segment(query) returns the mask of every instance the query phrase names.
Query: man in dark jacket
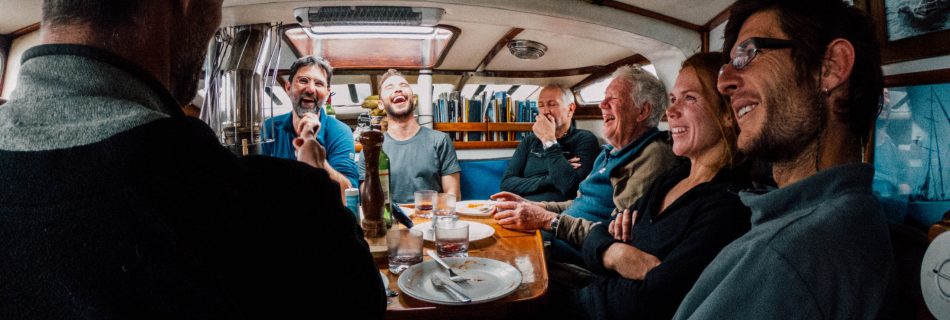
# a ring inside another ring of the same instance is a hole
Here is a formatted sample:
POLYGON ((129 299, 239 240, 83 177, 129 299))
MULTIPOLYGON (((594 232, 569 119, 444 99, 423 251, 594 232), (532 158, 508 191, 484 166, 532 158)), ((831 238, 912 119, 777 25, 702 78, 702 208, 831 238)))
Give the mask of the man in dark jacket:
MULTIPOLYGON (((221 20, 221 1, 83 1, 45 0, 42 26, 43 44, 25 52, 18 85, 9 102, 0 109, 0 258, 0 319, 157 318, 182 319, 249 319, 298 317, 332 308, 345 311, 341 318, 382 319, 386 304, 381 281, 359 228, 340 204, 338 187, 310 156, 303 163, 267 157, 236 157, 219 144, 206 124, 184 116, 179 106, 193 98, 207 42, 221 20), (286 189, 312 196, 303 201, 287 201, 286 189)), ((311 154, 316 142, 310 139, 301 146, 311 154)))
POLYGON ((533 134, 529 135, 519 144, 508 165, 501 183, 501 191, 511 192, 533 201, 551 201, 560 202, 576 199, 578 186, 592 170, 594 160, 598 155, 599 147, 596 137, 589 130, 577 129, 572 118, 576 106, 572 92, 559 86, 548 86, 541 89, 538 101, 539 114, 533 127, 533 134))

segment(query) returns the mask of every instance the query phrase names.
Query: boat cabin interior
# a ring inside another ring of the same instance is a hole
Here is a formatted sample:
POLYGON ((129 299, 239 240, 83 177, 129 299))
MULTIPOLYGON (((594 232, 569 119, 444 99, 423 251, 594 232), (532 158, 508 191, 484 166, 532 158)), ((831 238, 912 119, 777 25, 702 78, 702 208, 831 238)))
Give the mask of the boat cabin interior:
MULTIPOLYGON (((461 200, 487 199, 498 191, 504 172, 520 141, 533 131, 541 88, 555 84, 570 91, 577 106, 572 117, 577 128, 590 131, 604 145, 604 118, 600 106, 614 71, 624 65, 638 65, 672 89, 684 61, 695 53, 726 50, 723 37, 734 0, 534 0, 500 1, 479 0, 351 1, 223 0, 222 24, 211 40, 196 98, 182 107, 186 114, 205 120, 224 144, 237 154, 260 153, 259 141, 267 140, 262 123, 292 111, 294 103, 287 91, 292 62, 309 55, 324 57, 334 69, 325 111, 359 134, 381 110, 377 103, 383 74, 392 68, 402 72, 414 91, 418 124, 449 134, 459 159, 461 200)), ((942 307, 928 309, 921 291, 921 264, 927 244, 950 227, 950 117, 950 5, 940 0, 845 0, 868 14, 876 25, 874 32, 881 44, 885 87, 882 110, 864 148, 863 161, 875 166, 873 189, 894 228, 890 231, 902 278, 911 316, 918 319, 950 318, 950 314, 931 314, 932 310, 950 311, 950 280, 943 282, 942 307)), ((22 54, 41 42, 42 1, 28 0, 0 0, 0 65, 0 104, 9 100, 17 89, 22 54)), ((665 116, 657 127, 669 130, 665 116)), ((950 265, 943 272, 950 276, 950 265)))

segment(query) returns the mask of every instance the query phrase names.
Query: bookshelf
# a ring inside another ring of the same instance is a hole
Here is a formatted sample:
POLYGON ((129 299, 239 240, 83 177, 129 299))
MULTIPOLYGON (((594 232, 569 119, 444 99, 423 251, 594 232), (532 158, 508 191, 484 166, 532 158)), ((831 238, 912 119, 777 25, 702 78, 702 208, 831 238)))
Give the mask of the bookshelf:
MULTIPOLYGON (((474 123, 466 123, 433 123, 433 129, 445 132, 461 132, 465 133, 470 132, 530 132, 534 123, 530 122, 487 123, 486 122, 474 123)), ((455 141, 454 145, 456 149, 478 149, 501 148, 515 148, 521 142, 518 140, 510 141, 455 141)))
POLYGON ((536 101, 528 100, 513 100, 506 91, 491 92, 477 92, 473 98, 462 97, 459 91, 442 93, 433 103, 433 129, 440 131, 447 132, 454 143, 456 149, 515 148, 521 140, 532 130, 533 122, 538 112, 536 101))

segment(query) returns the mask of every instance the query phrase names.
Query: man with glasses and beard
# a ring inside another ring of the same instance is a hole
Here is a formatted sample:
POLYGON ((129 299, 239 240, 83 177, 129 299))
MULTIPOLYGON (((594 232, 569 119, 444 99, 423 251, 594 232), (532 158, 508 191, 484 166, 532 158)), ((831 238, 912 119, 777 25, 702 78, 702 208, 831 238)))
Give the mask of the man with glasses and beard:
POLYGON ((295 318, 330 309, 345 310, 341 318, 383 319, 386 301, 380 275, 358 226, 338 198, 339 187, 313 157, 317 144, 313 138, 300 143, 301 162, 262 156, 237 157, 221 145, 206 123, 183 115, 180 106, 193 98, 207 45, 221 20, 222 0, 160 1, 44 0, 41 30, 42 44, 25 51, 17 88, 0 111, 0 278, 0 317, 7 319, 246 319, 295 318), (302 196, 286 198, 288 190, 302 196))
POLYGON ((382 149, 390 157, 390 173, 391 197, 393 203, 413 203, 413 192, 419 190, 435 190, 439 192, 455 194, 456 198, 460 200, 460 168, 452 140, 444 133, 420 126, 414 116, 415 107, 414 95, 411 87, 403 75, 394 69, 389 69, 380 79, 380 102, 385 110, 388 124, 382 149))
POLYGON ((318 167, 326 170, 332 179, 340 185, 341 190, 352 187, 358 186, 358 167, 352 156, 355 152, 352 130, 347 125, 333 117, 327 116, 324 106, 330 95, 329 91, 333 70, 329 63, 321 57, 309 56, 296 60, 292 65, 285 89, 292 101, 293 111, 265 121, 264 137, 269 137, 273 126, 274 142, 262 146, 263 154, 292 160, 300 158, 297 149, 304 139, 315 139, 319 143, 312 156, 317 159, 318 167))
POLYGON ((678 309, 675 319, 877 319, 880 315, 894 263, 887 226, 880 206, 871 191, 873 167, 862 163, 862 147, 867 145, 868 133, 878 112, 883 83, 879 49, 870 21, 863 13, 838 1, 816 0, 740 0, 732 7, 725 33, 725 46, 732 51, 730 61, 721 68, 718 86, 719 92, 729 96, 741 131, 737 143, 740 151, 772 162, 774 178, 780 188, 767 192, 742 191, 740 198, 752 211, 751 230, 722 250, 706 269, 678 309))

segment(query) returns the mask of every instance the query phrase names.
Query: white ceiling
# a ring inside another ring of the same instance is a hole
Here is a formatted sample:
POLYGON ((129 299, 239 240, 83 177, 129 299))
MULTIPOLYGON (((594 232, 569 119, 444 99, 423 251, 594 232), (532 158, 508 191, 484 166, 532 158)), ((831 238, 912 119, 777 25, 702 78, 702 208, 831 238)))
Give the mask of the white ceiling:
POLYGON ((736 0, 617 0, 620 2, 665 15, 700 26, 704 25, 714 18, 732 4, 736 0))
POLYGON ((40 21, 42 14, 42 0, 0 0, 0 12, 3 12, 0 22, 0 34, 8 34, 25 27, 40 21))
POLYGON ((495 43, 512 29, 507 26, 500 26, 488 24, 457 21, 450 24, 462 30, 462 31, 449 51, 445 59, 439 67, 440 69, 455 70, 472 70, 479 65, 488 52, 491 50, 495 43), (491 43, 491 45, 486 45, 486 43, 491 43))
MULTIPOLYGON (((223 25, 231 25, 274 22, 293 23, 292 10, 298 7, 344 5, 402 5, 440 7, 446 11, 441 23, 462 29, 461 33, 439 69, 474 70, 492 47, 512 28, 525 29, 515 39, 530 39, 546 44, 550 50, 539 60, 518 60, 504 48, 488 66, 486 70, 556 70, 608 64, 638 52, 652 61, 668 61, 657 66, 658 74, 671 74, 660 79, 671 83, 680 62, 687 56, 699 51, 701 42, 699 33, 679 26, 581 0, 447 0, 319 0, 305 1, 283 0, 224 0, 223 25)), ((735 0, 621 0, 627 3, 699 25, 705 24, 735 0)), ((40 21, 42 0, 0 0, 0 11, 5 13, 0 22, 0 34, 6 34, 40 21)), ((561 82, 569 85, 579 81, 587 75, 527 82, 561 82)))
POLYGON ((531 30, 525 30, 514 38, 538 41, 548 47, 547 53, 539 59, 532 61, 528 61, 520 59, 511 54, 509 50, 505 48, 495 56, 486 69, 491 70, 523 70, 527 71, 561 69, 569 69, 608 64, 635 54, 634 52, 626 48, 606 42, 560 34, 531 30))

